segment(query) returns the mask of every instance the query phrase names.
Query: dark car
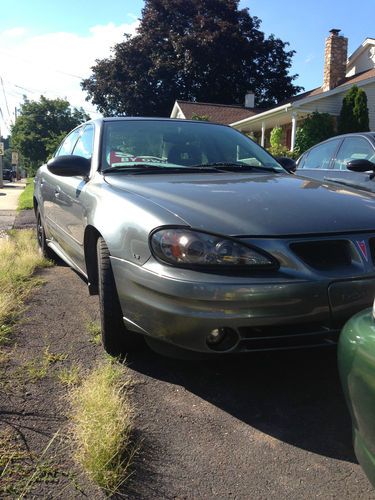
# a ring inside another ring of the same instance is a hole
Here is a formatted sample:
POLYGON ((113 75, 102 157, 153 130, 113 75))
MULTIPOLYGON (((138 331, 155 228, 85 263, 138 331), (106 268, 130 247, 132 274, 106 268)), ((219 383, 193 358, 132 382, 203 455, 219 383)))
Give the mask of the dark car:
POLYGON ((111 354, 132 349, 137 337, 143 336, 154 349, 169 347, 209 354, 331 345, 336 341, 341 326, 353 314, 371 304, 375 293, 375 197, 350 189, 306 179, 288 173, 265 150, 231 127, 198 121, 124 117, 93 120, 76 128, 64 140, 52 160, 38 170, 35 179, 34 207, 36 211, 39 244, 46 255, 55 252, 86 279, 91 294, 99 294, 103 344, 111 354))
POLYGON ((3 180, 9 180, 7 181, 12 182, 13 178, 13 174, 11 169, 4 169, 3 172, 3 180))
POLYGON ((371 192, 375 192, 375 178, 374 174, 375 164, 375 132, 368 132, 366 133, 359 133, 347 134, 334 137, 316 145, 304 153, 299 159, 297 163, 297 174, 322 181, 334 182, 371 192))

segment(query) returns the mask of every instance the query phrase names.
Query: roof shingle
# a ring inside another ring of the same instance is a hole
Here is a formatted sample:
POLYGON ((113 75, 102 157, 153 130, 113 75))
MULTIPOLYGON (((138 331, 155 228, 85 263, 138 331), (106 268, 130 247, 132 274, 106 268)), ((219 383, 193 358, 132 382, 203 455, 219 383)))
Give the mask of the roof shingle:
POLYGON ((262 111, 261 109, 247 108, 235 105, 228 105, 208 103, 183 101, 178 99, 177 102, 186 119, 192 119, 193 115, 207 116, 210 121, 225 124, 229 124, 242 119, 250 117, 262 111))
MULTIPOLYGON (((347 77, 341 81, 339 85, 335 87, 335 89, 351 84, 353 85, 360 82, 372 77, 375 77, 375 68, 370 69, 357 74, 347 77)), ((279 105, 286 103, 293 102, 309 97, 317 95, 324 94, 322 87, 318 87, 311 90, 297 95, 287 100, 282 103, 279 103, 279 105)))

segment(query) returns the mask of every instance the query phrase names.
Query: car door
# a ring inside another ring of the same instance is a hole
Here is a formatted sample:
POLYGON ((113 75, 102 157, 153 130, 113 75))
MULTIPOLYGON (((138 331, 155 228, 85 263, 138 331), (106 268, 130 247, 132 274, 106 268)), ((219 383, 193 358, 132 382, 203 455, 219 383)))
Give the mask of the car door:
MULTIPOLYGON (((58 241, 59 243, 61 230, 59 224, 59 209, 60 201, 59 193, 61 189, 60 186, 63 178, 52 174, 47 168, 42 171, 40 182, 41 197, 42 203, 42 209, 45 227, 49 238, 58 241)), ((77 128, 69 133, 65 139, 62 142, 54 156, 70 155, 81 132, 81 128, 77 128)))
POLYGON ((295 174, 318 180, 324 181, 325 177, 331 173, 332 161, 343 139, 333 139, 319 144, 308 151, 303 155, 298 164, 298 168, 295 174))
POLYGON ((366 137, 356 136, 349 136, 344 139, 332 163, 332 171, 326 176, 326 180, 340 183, 352 187, 368 191, 375 192, 375 182, 372 177, 373 171, 363 172, 354 172, 347 169, 348 162, 352 160, 365 159, 375 163, 375 149, 373 145, 366 137))
MULTIPOLYGON (((86 216, 87 196, 86 189, 88 180, 77 176, 71 177, 61 177, 56 194, 57 216, 60 233, 60 238, 59 243, 64 251, 75 263, 80 269, 85 270, 84 251, 84 232, 87 220, 86 216)), ((88 124, 83 128, 79 137, 72 150, 72 154, 91 159, 93 152, 94 130, 93 124, 88 124)))

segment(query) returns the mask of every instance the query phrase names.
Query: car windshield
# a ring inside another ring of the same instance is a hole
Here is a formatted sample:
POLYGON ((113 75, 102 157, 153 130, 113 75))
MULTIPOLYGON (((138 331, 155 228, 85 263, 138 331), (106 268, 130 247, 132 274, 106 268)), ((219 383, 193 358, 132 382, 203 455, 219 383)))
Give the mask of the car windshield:
POLYGON ((228 168, 232 171, 238 169, 261 169, 282 172, 286 172, 268 153, 247 137, 230 127, 202 122, 150 120, 116 120, 105 122, 102 143, 102 171, 109 172, 117 170, 122 172, 140 170, 144 167, 145 172, 154 166, 155 173, 170 168, 176 171, 193 170, 199 172, 199 166, 205 172, 209 166, 216 167, 220 170, 228 168))

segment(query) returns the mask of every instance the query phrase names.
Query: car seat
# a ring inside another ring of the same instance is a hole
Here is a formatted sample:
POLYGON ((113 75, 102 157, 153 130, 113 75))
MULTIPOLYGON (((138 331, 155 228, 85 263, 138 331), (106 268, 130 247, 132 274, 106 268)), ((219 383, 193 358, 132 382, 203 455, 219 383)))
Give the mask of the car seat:
POLYGON ((201 163, 201 153, 197 147, 192 145, 186 144, 181 144, 175 145, 170 149, 168 156, 168 162, 173 163, 178 165, 189 166, 196 165, 201 163))

